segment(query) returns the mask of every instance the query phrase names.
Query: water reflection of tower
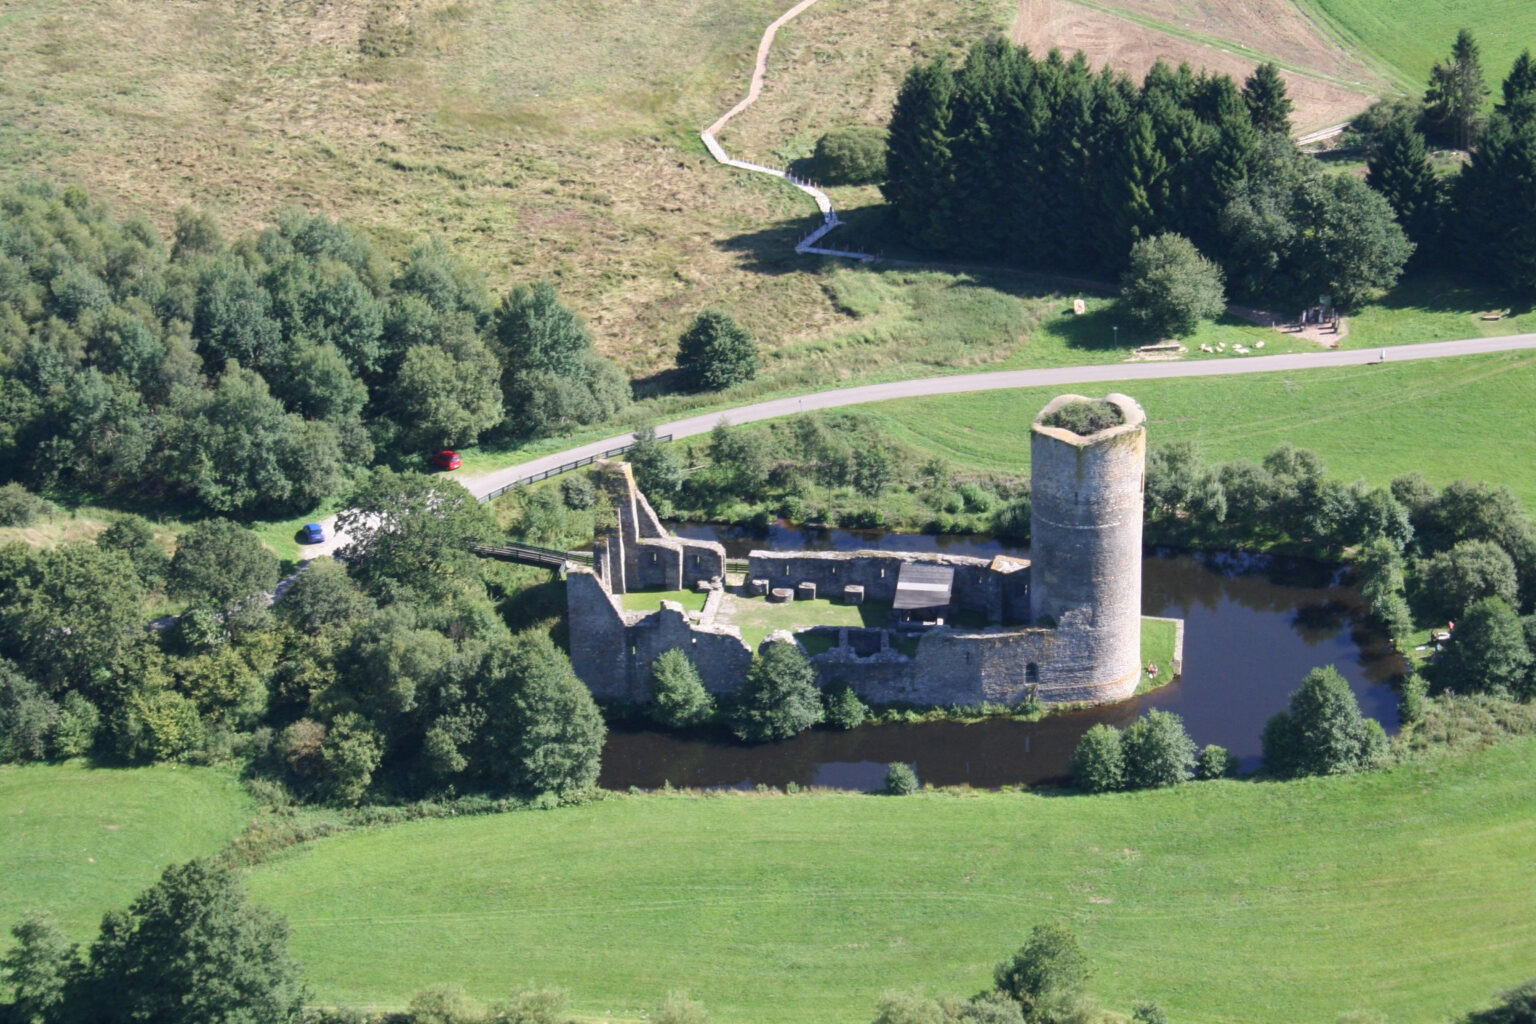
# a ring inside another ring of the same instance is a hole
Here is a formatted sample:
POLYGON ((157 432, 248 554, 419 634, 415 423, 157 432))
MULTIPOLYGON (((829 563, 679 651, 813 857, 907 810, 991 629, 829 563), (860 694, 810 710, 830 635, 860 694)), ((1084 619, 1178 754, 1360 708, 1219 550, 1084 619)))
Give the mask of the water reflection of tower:
POLYGON ((1120 410, 1124 422, 1084 436, 1065 428, 1042 425, 1061 407, 1088 400, 1076 395, 1060 396, 1045 407, 1032 425, 1032 491, 1030 608, 1034 621, 1052 620, 1072 642, 1058 646, 1050 666, 1051 673, 1091 681, 1103 699, 1115 699, 1133 693, 1140 676, 1142 533, 1146 435, 1144 410, 1130 397, 1113 393, 1105 399, 1120 410))

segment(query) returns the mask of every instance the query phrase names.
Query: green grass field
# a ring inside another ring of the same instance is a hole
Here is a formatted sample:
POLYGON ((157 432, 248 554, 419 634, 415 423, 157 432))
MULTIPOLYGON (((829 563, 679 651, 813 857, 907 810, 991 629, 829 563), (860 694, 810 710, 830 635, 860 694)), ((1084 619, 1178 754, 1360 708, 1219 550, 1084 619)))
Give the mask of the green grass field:
MULTIPOLYGON (((1536 353, 1505 354, 1279 374, 1260 374, 1222 378, 1112 383, 1085 388, 1094 395, 1120 389, 1138 399, 1148 412, 1150 443, 1154 446, 1176 440, 1194 440, 1208 460, 1257 459, 1285 441, 1318 451, 1334 476, 1383 484, 1396 475, 1417 470, 1438 486, 1463 477, 1508 485, 1529 508, 1536 509, 1536 478, 1526 470, 1536 459, 1536 353)), ((1063 388, 1041 388, 895 401, 862 408, 896 439, 924 453, 942 456, 960 467, 1015 474, 1027 471, 1029 426, 1039 409, 1063 388)))
POLYGON ((929 793, 902 799, 839 795, 626 798, 552 813, 416 823, 312 843, 252 872, 252 894, 288 915, 316 999, 403 1005, 414 990, 433 982, 458 982, 483 999, 527 983, 568 986, 578 1013, 629 1015, 681 987, 705 1001, 720 1024, 846 1024, 869 1019, 877 995, 893 987, 966 995, 988 985, 992 964, 1018 945, 1035 922, 1063 919, 1080 934, 1098 971, 1091 987, 1107 1006, 1126 1012, 1134 999, 1155 999, 1173 1020, 1254 1024, 1331 1021, 1344 1011, 1375 1010, 1394 1022, 1442 1021, 1530 975, 1536 956, 1536 877, 1529 864, 1536 833, 1536 741, 1527 737, 1462 757, 1438 758, 1367 776, 1276 784, 1218 782, 1136 794, 1066 798, 1017 793, 929 793))
POLYGON ((1173 681, 1172 665, 1176 649, 1177 623, 1165 618, 1143 617, 1141 625, 1141 662, 1143 673, 1137 692, 1146 692, 1173 681), (1146 671, 1147 665, 1157 665, 1158 675, 1154 679, 1146 671))
POLYGON ((659 610, 663 601, 671 601, 681 603, 687 611, 702 611, 707 601, 707 594, 690 591, 633 591, 623 595, 623 605, 626 610, 651 612, 659 610))
POLYGON ((794 632, 814 626, 883 627, 890 621, 891 602, 867 601, 859 605, 849 605, 839 600, 823 598, 776 603, 760 598, 744 598, 731 596, 723 603, 716 623, 740 626, 744 640, 754 651, 773 631, 782 630, 794 632))
POLYGON ((48 766, 0 766, 0 929, 6 929, 28 910, 48 910, 76 940, 93 938, 103 911, 123 906, 158 877, 167 865, 215 853, 237 834, 254 809, 249 797, 231 774, 210 769, 171 766, 131 769, 91 769, 74 762, 48 766))
POLYGON ((1363 50, 1411 92, 1422 92, 1433 62, 1446 59, 1459 28, 1471 29, 1481 46, 1484 76, 1497 94, 1497 88, 1519 51, 1536 43, 1536 8, 1524 0, 1297 0, 1299 7, 1311 14, 1350 50, 1363 50))

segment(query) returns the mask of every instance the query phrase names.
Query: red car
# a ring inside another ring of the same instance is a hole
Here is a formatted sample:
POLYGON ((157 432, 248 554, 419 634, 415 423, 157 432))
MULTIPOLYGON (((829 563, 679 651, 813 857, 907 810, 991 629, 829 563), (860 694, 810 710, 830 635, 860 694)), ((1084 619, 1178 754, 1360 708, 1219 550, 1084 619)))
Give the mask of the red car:
POLYGON ((451 471, 461 468, 462 458, 457 452, 450 450, 443 450, 432 456, 430 460, 433 465, 441 469, 451 471))

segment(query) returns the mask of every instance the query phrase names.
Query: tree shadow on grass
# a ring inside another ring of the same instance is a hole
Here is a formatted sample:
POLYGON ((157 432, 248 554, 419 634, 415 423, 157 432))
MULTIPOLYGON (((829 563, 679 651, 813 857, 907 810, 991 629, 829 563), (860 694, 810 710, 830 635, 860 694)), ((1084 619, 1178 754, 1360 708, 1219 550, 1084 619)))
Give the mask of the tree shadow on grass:
POLYGON ((1472 316, 1488 312, 1508 310, 1510 318, 1526 315, 1533 311, 1533 300, 1528 296, 1481 281, 1468 280, 1445 272, 1426 270, 1403 277, 1394 288, 1373 304, 1389 310, 1419 310, 1438 313, 1461 313, 1472 316))
MULTIPOLYGON (((1079 315, 1071 315, 1051 320, 1042 325, 1043 332, 1060 339, 1070 348, 1085 350, 1105 351, 1152 343, 1155 339, 1132 320, 1117 302, 1079 315)), ((1065 312, 1071 313, 1070 305, 1065 312)))

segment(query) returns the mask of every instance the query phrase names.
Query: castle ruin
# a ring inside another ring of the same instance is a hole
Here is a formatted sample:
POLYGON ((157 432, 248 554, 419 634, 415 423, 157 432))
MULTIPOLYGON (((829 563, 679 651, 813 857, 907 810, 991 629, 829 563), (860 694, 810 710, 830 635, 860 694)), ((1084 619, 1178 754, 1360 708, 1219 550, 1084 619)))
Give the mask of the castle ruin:
POLYGON ((1090 400, 1067 394, 1048 404, 1031 426, 1032 543, 1030 560, 1001 556, 992 559, 884 551, 822 552, 751 551, 741 579, 729 582, 723 546, 671 536, 636 486, 627 463, 600 463, 595 477, 616 515, 595 537, 593 566, 566 565, 571 657, 576 671, 598 699, 643 703, 649 699, 652 662, 667 649, 684 649, 713 693, 735 692, 754 655, 738 627, 716 623, 723 602, 820 597, 852 603, 890 603, 891 620, 883 626, 809 626, 793 634, 815 666, 821 686, 845 682, 867 702, 930 705, 1014 704, 1032 698, 1048 704, 1116 701, 1133 695, 1140 679, 1142 519, 1146 416, 1135 400, 1113 393, 1106 400, 1122 422, 1081 435, 1063 426, 1046 425, 1059 410, 1090 400), (663 601, 657 611, 625 610, 623 595, 644 590, 706 592, 703 611, 689 614, 679 602, 663 601))

